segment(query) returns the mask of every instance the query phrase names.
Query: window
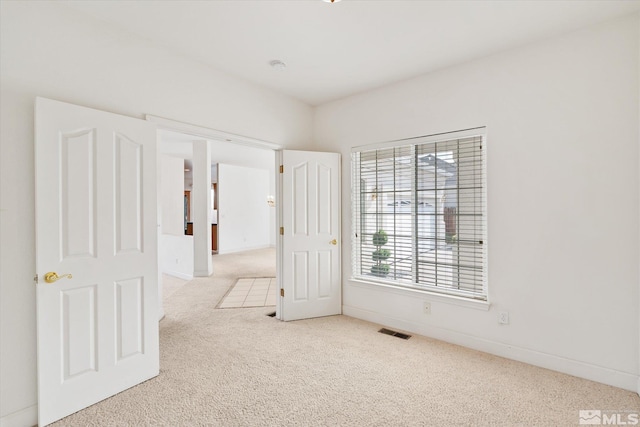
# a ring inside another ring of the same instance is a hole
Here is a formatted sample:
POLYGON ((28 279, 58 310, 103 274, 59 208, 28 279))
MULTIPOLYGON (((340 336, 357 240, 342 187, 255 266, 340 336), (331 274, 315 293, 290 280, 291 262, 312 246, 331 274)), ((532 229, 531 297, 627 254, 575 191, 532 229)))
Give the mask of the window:
POLYGON ((380 282, 406 287, 486 300, 486 220, 484 128, 355 148, 351 156, 353 179, 353 275, 355 279, 380 282))

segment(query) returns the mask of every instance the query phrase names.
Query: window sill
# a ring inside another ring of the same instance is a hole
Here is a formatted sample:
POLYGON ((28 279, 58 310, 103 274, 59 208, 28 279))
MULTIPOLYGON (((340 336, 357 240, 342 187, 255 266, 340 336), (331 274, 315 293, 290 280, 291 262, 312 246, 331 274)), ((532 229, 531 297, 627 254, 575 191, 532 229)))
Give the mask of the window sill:
POLYGON ((488 311, 490 307, 489 301, 471 299, 458 296, 434 292, 427 290, 412 289, 399 286, 395 286, 390 284, 351 278, 348 281, 350 285, 368 289, 373 289, 384 292, 388 292, 400 295, 423 298, 431 301, 438 302, 470 308, 483 311, 488 311))

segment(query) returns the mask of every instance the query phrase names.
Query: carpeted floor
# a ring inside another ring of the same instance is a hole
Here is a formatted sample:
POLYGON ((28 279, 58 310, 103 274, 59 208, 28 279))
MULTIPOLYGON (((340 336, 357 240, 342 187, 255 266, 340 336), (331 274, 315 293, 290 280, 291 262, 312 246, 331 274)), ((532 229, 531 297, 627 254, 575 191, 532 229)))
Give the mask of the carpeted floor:
POLYGON ((217 255, 214 259, 214 277, 193 280, 176 290, 165 301, 166 318, 160 322, 161 372, 159 376, 58 422, 57 426, 441 426, 461 425, 482 426, 567 426, 579 424, 578 411, 584 409, 640 410, 640 398, 634 393, 415 335, 407 341, 378 333, 380 326, 344 316, 337 316, 285 323, 265 315, 274 308, 213 309, 238 277, 275 275, 275 260, 272 249, 232 255, 217 255))
POLYGON ((162 282, 162 295, 163 301, 166 301, 170 296, 172 294, 181 287, 189 281, 165 274, 162 274, 161 278, 162 282))

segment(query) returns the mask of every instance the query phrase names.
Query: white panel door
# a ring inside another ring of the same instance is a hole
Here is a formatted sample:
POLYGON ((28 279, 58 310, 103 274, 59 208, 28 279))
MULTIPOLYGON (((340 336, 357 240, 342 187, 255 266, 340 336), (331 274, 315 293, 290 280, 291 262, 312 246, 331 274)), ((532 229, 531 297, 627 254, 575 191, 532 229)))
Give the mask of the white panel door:
POLYGON ((278 280, 281 291, 277 308, 277 318, 285 321, 341 314, 340 223, 340 154, 284 150, 278 153, 282 168, 280 176, 279 207, 279 218, 281 229, 278 256, 278 280))
POLYGON ((35 122, 36 183, 37 303, 38 386, 39 424, 46 425, 157 375, 159 371, 156 204, 156 129, 153 123, 46 99, 37 98, 35 122))

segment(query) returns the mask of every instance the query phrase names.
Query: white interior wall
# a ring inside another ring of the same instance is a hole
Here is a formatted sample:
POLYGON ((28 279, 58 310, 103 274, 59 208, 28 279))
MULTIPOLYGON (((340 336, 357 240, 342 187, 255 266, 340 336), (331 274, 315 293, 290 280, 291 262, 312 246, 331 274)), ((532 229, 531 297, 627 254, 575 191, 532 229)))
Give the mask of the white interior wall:
POLYGON ((184 159, 165 155, 161 155, 160 164, 160 197, 162 205, 161 219, 160 254, 159 265, 162 273, 188 280, 193 279, 194 265, 193 237, 184 235, 184 159))
POLYGON ((213 204, 211 194, 211 143, 207 140, 197 140, 193 142, 193 186, 190 196, 191 201, 190 205, 190 216, 193 223, 194 255, 194 276, 203 277, 208 277, 213 273, 212 250, 212 239, 211 212, 213 204))
POLYGON ((184 236, 184 192, 183 188, 184 184, 184 159, 162 155, 160 163, 160 177, 161 181, 159 186, 162 205, 162 224, 161 222, 162 233, 177 236, 184 236))
MULTIPOLYGON (((217 199, 217 194, 214 194, 212 201, 212 205, 216 208, 212 208, 210 217, 211 219, 211 224, 218 224, 218 215, 216 199, 217 199)), ((216 163, 211 165, 211 184, 217 184, 218 180, 218 163, 216 163)))
MULTIPOLYGON (((265 179, 268 184, 268 195, 275 195, 276 178, 275 167, 275 151, 268 149, 264 149, 246 146, 227 142, 217 141, 211 141, 212 147, 212 160, 217 163, 221 163, 254 169, 268 170, 268 175, 265 179)), ((269 235, 268 246, 276 247, 276 218, 275 209, 272 208, 267 211, 268 219, 269 235)), ((215 175, 212 169, 212 177, 215 175)))
POLYGON ((160 256, 159 263, 162 273, 166 274, 186 280, 193 280, 194 272, 194 249, 193 236, 179 236, 167 234, 163 234, 160 238, 160 256))
MULTIPOLYGON (((269 195, 275 195, 275 151, 269 149, 257 148, 230 142, 211 140, 212 154, 212 165, 211 169, 212 183, 217 181, 217 163, 260 169, 265 169, 269 171, 268 183, 269 187, 269 195)), ((159 133, 162 141, 161 148, 163 152, 189 159, 193 158, 192 142, 193 138, 187 135, 178 134, 163 131, 159 133)), ((193 187, 192 171, 185 172, 185 190, 191 191, 193 187)), ((270 230, 275 230, 276 224, 275 209, 269 209, 269 224, 270 230)), ((269 246, 276 246, 276 231, 269 233, 269 246)))
POLYGON ((36 95, 139 118, 151 114, 278 143, 290 149, 307 147, 311 140, 312 109, 302 103, 245 82, 155 46, 147 41, 74 11, 57 2, 4 2, 0 3, 0 120, 2 124, 0 131, 0 220, 0 418, 4 425, 33 425, 36 421, 36 351, 35 292, 32 279, 35 273, 34 196, 33 107, 36 95))
POLYGON ((351 255, 349 238, 343 239, 343 301, 346 314, 622 387, 636 391, 639 369, 639 173, 639 118, 638 16, 631 16, 557 38, 478 60, 318 107, 315 118, 316 149, 343 153, 343 236, 352 236, 349 153, 352 146, 483 126, 487 126, 488 221, 489 310, 444 302, 451 300, 403 290, 395 290, 350 281, 351 255), (499 311, 509 311, 511 324, 501 326, 496 319, 499 311), (423 314, 423 300, 431 300, 431 315, 423 314))
POLYGON ((259 169, 218 163, 218 250, 220 254, 252 249, 270 247, 271 235, 275 235, 275 229, 270 226, 270 208, 267 204, 267 196, 269 192, 269 171, 265 169, 259 169))
POLYGON ((212 183, 217 183, 217 171, 218 165, 219 164, 215 163, 211 165, 211 179, 212 183))

